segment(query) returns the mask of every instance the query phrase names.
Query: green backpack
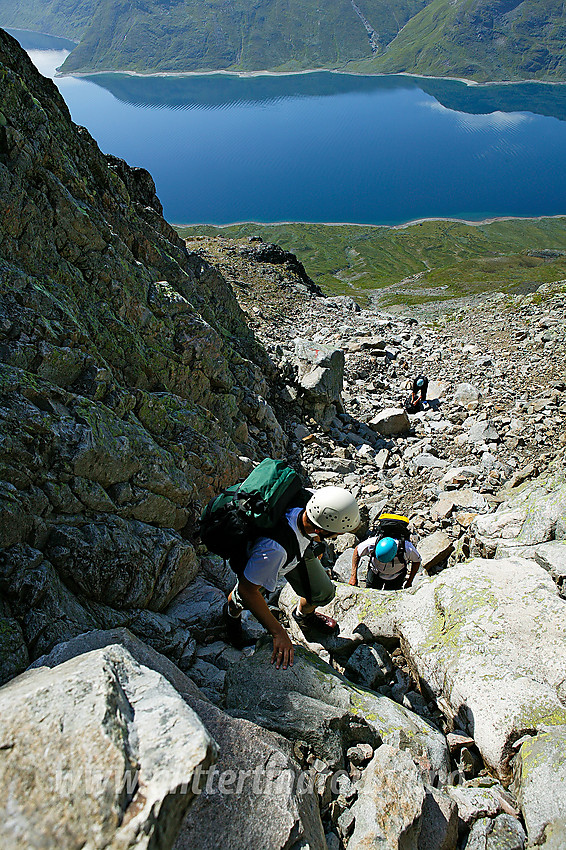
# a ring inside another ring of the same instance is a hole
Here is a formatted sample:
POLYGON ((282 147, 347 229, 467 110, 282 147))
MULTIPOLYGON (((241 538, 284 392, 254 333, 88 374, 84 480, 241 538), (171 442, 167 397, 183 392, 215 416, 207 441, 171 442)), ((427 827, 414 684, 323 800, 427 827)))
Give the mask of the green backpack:
POLYGON ((299 475, 283 461, 266 458, 241 483, 228 487, 209 502, 202 514, 199 525, 199 537, 208 549, 230 563, 231 567, 238 576, 242 575, 248 560, 250 544, 260 537, 267 537, 276 541, 287 551, 287 564, 294 558, 301 560, 299 546, 296 536, 286 520, 285 513, 292 507, 304 507, 311 496, 303 487, 299 475))

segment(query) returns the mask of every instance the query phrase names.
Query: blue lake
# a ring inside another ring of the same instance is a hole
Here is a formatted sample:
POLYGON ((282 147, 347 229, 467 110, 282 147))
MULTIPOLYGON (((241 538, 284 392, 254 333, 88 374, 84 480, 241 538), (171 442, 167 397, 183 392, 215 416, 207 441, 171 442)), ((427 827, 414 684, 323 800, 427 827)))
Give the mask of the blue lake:
MULTIPOLYGON (((396 224, 422 218, 457 218, 477 220, 494 217, 566 214, 566 85, 529 84, 472 86, 456 81, 422 79, 402 76, 365 77, 318 72, 304 75, 239 77, 221 74, 180 77, 137 77, 116 74, 54 78, 76 123, 86 126, 103 150, 151 171, 168 220, 174 223, 210 223, 296 221, 396 224)), ((62 40, 12 30, 43 74, 52 77, 71 46, 62 40)))

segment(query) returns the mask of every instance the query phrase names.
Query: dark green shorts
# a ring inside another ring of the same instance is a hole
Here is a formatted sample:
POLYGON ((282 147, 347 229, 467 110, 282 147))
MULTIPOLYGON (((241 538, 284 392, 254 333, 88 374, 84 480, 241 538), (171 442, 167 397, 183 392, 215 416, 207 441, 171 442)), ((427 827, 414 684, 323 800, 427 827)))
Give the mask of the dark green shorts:
MULTIPOLYGON (((334 598, 336 590, 335 586, 322 565, 319 559, 307 550, 305 554, 305 564, 307 569, 311 590, 311 596, 312 604, 323 606, 329 603, 334 598)), ((303 578, 299 567, 295 567, 283 576, 290 584, 295 592, 301 597, 307 596, 307 590, 304 586, 303 578)))

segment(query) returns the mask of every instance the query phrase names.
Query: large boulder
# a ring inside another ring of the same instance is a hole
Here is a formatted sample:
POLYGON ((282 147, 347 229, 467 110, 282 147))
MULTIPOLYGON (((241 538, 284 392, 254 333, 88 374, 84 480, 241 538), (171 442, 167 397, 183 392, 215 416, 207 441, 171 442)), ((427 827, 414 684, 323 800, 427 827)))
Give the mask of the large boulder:
POLYGON ((298 337, 295 341, 295 356, 298 367, 298 380, 308 407, 309 411, 318 422, 330 422, 335 415, 343 410, 341 395, 343 384, 345 358, 343 350, 326 345, 313 343, 298 337))
POLYGON ((364 850, 371 847, 381 850, 396 850, 401 847, 413 850, 417 850, 421 815, 426 795, 423 783, 415 764, 408 754, 386 745, 379 747, 364 773, 360 785, 358 798, 351 810, 356 820, 354 830, 348 845, 349 850, 364 850))
POLYGON ((552 541, 535 546, 533 552, 534 560, 548 572, 561 590, 561 595, 564 595, 566 578, 566 542, 558 541, 552 541))
POLYGON ((431 724, 386 697, 354 685, 315 655, 302 648, 296 648, 294 665, 286 670, 277 670, 270 664, 271 642, 267 641, 252 657, 244 659, 228 671, 226 681, 226 704, 231 713, 250 720, 293 739, 306 740, 321 759, 332 768, 343 767, 346 748, 359 741, 374 743, 379 739, 396 747, 408 750, 424 767, 438 775, 446 775, 449 768, 447 746, 443 735, 431 724))
POLYGON ((476 559, 466 564, 459 564, 404 594, 396 609, 397 626, 410 661, 421 680, 438 700, 444 711, 473 736, 487 765, 503 778, 509 778, 513 743, 526 732, 566 723, 565 693, 566 669, 566 608, 549 575, 533 561, 517 558, 491 560, 476 559))
POLYGON ((473 385, 469 383, 462 383, 457 386, 453 398, 454 403, 463 407, 468 407, 469 405, 473 405, 478 402, 481 397, 481 391, 473 385))
POLYGON ((262 846, 271 850, 286 850, 291 847, 308 847, 312 850, 327 850, 312 775, 300 770, 291 753, 291 745, 281 737, 243 719, 232 718, 213 705, 191 700, 191 705, 219 746, 220 755, 213 769, 208 771, 202 792, 188 811, 173 850, 256 850, 262 846))
POLYGON ((140 664, 157 672, 169 682, 195 712, 221 750, 216 763, 211 769, 203 767, 190 785, 196 796, 182 825, 175 846, 179 850, 196 846, 201 850, 214 850, 218 847, 251 850, 261 845, 273 848, 287 848, 290 835, 304 839, 313 850, 324 850, 323 834, 318 807, 313 789, 313 777, 304 775, 292 757, 290 744, 280 737, 247 721, 233 718, 208 702, 202 691, 168 659, 140 641, 125 628, 106 631, 93 631, 56 646, 52 652, 33 663, 32 667, 55 667, 93 650, 119 643, 140 664))
POLYGON ((468 438, 470 442, 477 443, 497 442, 500 438, 497 430, 493 423, 487 420, 482 420, 472 424, 468 432, 468 438))
POLYGON ((464 509, 475 511, 476 513, 485 512, 488 508, 488 503, 483 495, 469 488, 465 488, 458 490, 444 491, 439 494, 439 500, 431 507, 431 515, 433 519, 444 519, 451 515, 454 510, 464 509))
POLYGON ((383 744, 364 771, 359 787, 358 797, 351 810, 355 822, 353 833, 348 843, 348 849, 364 850, 369 847, 381 850, 455 850, 458 837, 457 807, 451 799, 440 790, 426 785, 420 772, 408 753, 383 744))
POLYGON ((466 845, 466 850, 525 850, 527 837, 519 821, 511 815, 505 814, 500 814, 494 818, 481 818, 473 824, 466 845))
POLYGON ((429 572, 448 558, 452 553, 454 549, 454 544, 450 537, 443 531, 437 530, 420 541, 418 545, 418 550, 422 560, 422 566, 425 571, 429 572))
POLYGON ((226 595, 219 589, 205 580, 202 576, 199 576, 177 596, 168 607, 166 611, 167 616, 185 628, 189 629, 198 637, 203 640, 219 634, 224 628, 222 616, 222 611, 226 601, 226 595))
POLYGON ((54 668, 78 656, 109 646, 120 645, 141 665, 159 673, 187 700, 191 698, 206 700, 204 695, 187 675, 165 656, 153 649, 138 638, 126 628, 93 630, 56 645, 51 652, 38 658, 31 664, 29 669, 44 667, 54 668))
POLYGON ((552 837, 557 846, 566 846, 566 725, 544 728, 535 736, 528 739, 522 744, 515 762, 515 779, 518 797, 528 834, 529 846, 546 845, 546 841, 552 837))
POLYGON ((170 847, 190 803, 199 789, 200 773, 215 760, 217 747, 196 715, 163 676, 137 663, 123 647, 113 645, 72 659, 53 669, 44 668, 28 671, 0 689, 1 736, 0 747, 0 786, 4 791, 0 805, 0 844, 13 850, 41 847, 75 848, 81 846, 119 850, 170 847))
POLYGON ((401 408, 389 408, 382 411, 368 422, 370 427, 382 436, 396 436, 408 434, 411 428, 411 423, 406 411, 401 408))
POLYGON ((532 553, 535 546, 549 541, 566 539, 566 480, 563 470, 527 483, 520 488, 518 492, 502 504, 495 513, 476 517, 473 529, 479 546, 487 555, 500 554, 509 555, 515 552, 522 554, 526 552, 532 553))

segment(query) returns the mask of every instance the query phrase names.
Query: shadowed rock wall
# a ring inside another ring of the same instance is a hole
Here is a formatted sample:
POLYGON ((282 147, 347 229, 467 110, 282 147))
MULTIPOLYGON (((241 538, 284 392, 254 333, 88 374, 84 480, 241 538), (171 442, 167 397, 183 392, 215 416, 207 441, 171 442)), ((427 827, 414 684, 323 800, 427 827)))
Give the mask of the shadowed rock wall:
POLYGON ((275 416, 266 416, 273 366, 251 333, 229 285, 213 267, 188 249, 164 219, 150 174, 102 153, 85 129, 74 125, 54 84, 40 76, 15 40, 0 30, 0 72, 2 92, 0 135, 0 547, 1 634, 8 649, 0 654, 0 682, 24 667, 28 658, 49 650, 55 643, 91 628, 127 625, 161 650, 178 657, 187 638, 158 614, 198 571, 198 562, 190 540, 202 501, 245 473, 249 464, 242 459, 282 454, 285 439, 275 416))

